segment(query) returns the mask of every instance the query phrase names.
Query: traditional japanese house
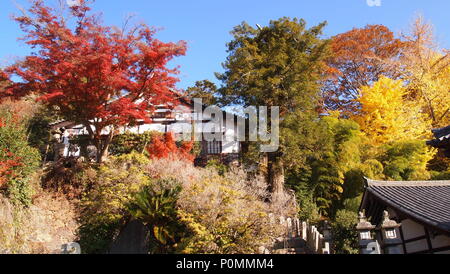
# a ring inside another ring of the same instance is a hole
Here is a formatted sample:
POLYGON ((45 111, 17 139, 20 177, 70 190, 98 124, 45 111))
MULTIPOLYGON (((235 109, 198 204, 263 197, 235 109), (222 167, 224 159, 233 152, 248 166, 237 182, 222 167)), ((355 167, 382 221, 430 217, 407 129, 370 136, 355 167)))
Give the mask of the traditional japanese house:
MULTIPOLYGON (((177 138, 184 133, 198 131, 201 135, 220 132, 220 138, 212 140, 205 140, 205 138, 201 138, 201 155, 196 161, 201 165, 211 158, 215 157, 228 164, 237 160, 242 149, 242 143, 238 141, 239 128, 238 124, 238 120, 243 118, 239 116, 222 111, 223 118, 220 126, 211 114, 205 113, 200 117, 195 113, 193 101, 182 99, 175 109, 167 105, 158 105, 151 118, 152 123, 146 123, 142 120, 131 126, 125 126, 119 129, 118 135, 126 132, 140 134, 149 131, 154 131, 164 133, 172 132, 177 138)), ((59 154, 64 157, 74 156, 79 157, 84 149, 71 146, 68 142, 78 136, 87 136, 88 132, 84 125, 80 125, 72 122, 63 120, 50 124, 52 131, 61 132, 54 137, 59 140, 60 153, 59 154)), ((106 130, 102 133, 105 137, 109 135, 109 131, 106 130)), ((203 105, 201 111, 205 110, 207 106, 203 105)))
POLYGON ((391 247, 397 245, 398 250, 390 253, 417 254, 423 253, 436 254, 450 254, 450 181, 430 181, 396 182, 376 181, 367 179, 364 196, 360 208, 361 214, 358 228, 360 235, 361 253, 376 253, 377 249, 387 254, 385 246, 390 242, 391 247), (368 246, 373 249, 367 251, 368 246))

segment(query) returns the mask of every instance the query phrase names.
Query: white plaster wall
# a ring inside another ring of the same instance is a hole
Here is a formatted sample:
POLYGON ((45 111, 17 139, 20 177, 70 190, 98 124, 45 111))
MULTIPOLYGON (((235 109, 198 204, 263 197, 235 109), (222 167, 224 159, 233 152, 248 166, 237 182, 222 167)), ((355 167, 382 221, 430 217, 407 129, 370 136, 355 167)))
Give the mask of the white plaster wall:
MULTIPOLYGON (((234 116, 232 116, 233 122, 229 125, 227 124, 226 119, 223 119, 222 124, 211 122, 201 124, 197 122, 195 126, 195 131, 198 133, 203 133, 220 132, 223 153, 240 153, 240 142, 237 141, 237 128, 234 121, 234 116)), ((180 107, 175 110, 177 123, 167 126, 167 131, 175 133, 177 135, 181 133, 187 133, 182 137, 185 139, 192 139, 187 137, 187 135, 192 135, 193 127, 191 121, 198 119, 189 107, 180 107)), ((160 123, 166 119, 155 119, 152 123, 134 127, 121 127, 119 130, 120 134, 128 132, 139 134, 149 131, 166 132, 166 126, 160 123)), ((84 135, 88 134, 87 129, 80 125, 81 130, 74 132, 74 135, 84 135)), ((203 114, 202 120, 206 120, 211 119, 211 115, 207 112, 203 114)), ((107 128, 101 132, 106 135, 111 131, 107 128)), ((166 111, 166 109, 158 109, 157 112, 161 112, 166 111)))
POLYGON ((225 136, 222 145, 222 152, 225 153, 238 153, 240 148, 239 143, 240 142, 236 141, 237 133, 234 128, 225 128, 225 136))
MULTIPOLYGON (((402 221, 402 227, 404 235, 405 240, 407 240, 423 236, 425 235, 425 230, 423 226, 413 221, 413 220, 409 219, 402 221)), ((450 237, 443 235, 434 236, 430 235, 431 243, 433 249, 443 247, 450 246, 450 237)), ((421 251, 428 250, 428 244, 426 239, 406 244, 406 246, 408 253, 421 251)), ((450 254, 450 251, 444 251, 446 252, 436 253, 437 254, 450 254)))
POLYGON ((423 236, 425 235, 425 231, 423 226, 409 219, 407 219, 402 221, 402 228, 404 236, 404 239, 407 240, 423 236))
POLYGON ((425 239, 422 240, 413 242, 404 244, 406 245, 407 253, 410 253, 423 251, 428 250, 427 240, 425 239))
POLYGON ((153 124, 146 124, 139 126, 139 132, 135 132, 141 134, 147 131, 155 131, 164 133, 166 128, 165 125, 160 124, 156 123, 151 123, 153 124))
MULTIPOLYGON (((431 237, 432 247, 435 248, 439 248, 443 247, 450 246, 450 237, 442 235, 438 235, 440 236, 431 237)), ((450 253, 445 253, 448 254, 450 253)))
POLYGON ((191 124, 187 123, 175 123, 177 124, 172 124, 168 126, 168 131, 171 132, 176 133, 180 133, 187 132, 192 133, 193 126, 191 124))
MULTIPOLYGON (((402 221, 402 227, 401 225, 403 232, 405 241, 415 238, 424 236, 425 234, 425 230, 423 226, 409 219, 407 219, 402 221)), ((422 240, 404 244, 406 245, 407 253, 419 252, 421 251, 428 250, 428 246, 426 238, 422 240)))
POLYGON ((182 105, 179 106, 178 106, 174 109, 175 115, 175 119, 178 121, 183 121, 181 120, 188 121, 192 121, 193 117, 192 109, 186 106, 182 105))

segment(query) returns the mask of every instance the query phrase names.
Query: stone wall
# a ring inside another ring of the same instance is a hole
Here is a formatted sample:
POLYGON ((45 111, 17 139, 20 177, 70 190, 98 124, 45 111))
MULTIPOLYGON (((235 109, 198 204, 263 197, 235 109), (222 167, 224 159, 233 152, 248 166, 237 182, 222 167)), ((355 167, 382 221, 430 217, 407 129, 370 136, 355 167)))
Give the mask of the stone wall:
POLYGON ((13 253, 20 254, 60 254, 62 245, 76 240, 76 232, 78 225, 76 220, 75 207, 68 200, 61 196, 56 196, 48 193, 44 193, 34 198, 33 204, 27 209, 14 206, 4 197, 0 193, 0 254, 9 254, 13 253))
POLYGON ((110 254, 148 254, 149 246, 148 247, 150 234, 148 229, 142 222, 134 220, 134 221, 129 222, 121 232, 117 238, 112 244, 108 252, 110 254))

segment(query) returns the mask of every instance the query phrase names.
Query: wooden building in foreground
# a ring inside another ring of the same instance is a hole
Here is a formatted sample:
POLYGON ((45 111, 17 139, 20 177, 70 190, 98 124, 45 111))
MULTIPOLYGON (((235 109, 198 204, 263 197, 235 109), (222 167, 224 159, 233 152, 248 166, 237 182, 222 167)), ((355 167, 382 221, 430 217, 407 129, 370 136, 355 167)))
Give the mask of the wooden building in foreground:
POLYGON ((450 254, 450 181, 432 181, 398 182, 375 181, 366 179, 366 187, 360 210, 360 223, 358 227, 360 238, 360 252, 366 254, 392 253, 409 254, 450 254), (390 252, 385 248, 389 246, 394 252, 390 252), (394 245, 398 249, 392 249, 394 245))

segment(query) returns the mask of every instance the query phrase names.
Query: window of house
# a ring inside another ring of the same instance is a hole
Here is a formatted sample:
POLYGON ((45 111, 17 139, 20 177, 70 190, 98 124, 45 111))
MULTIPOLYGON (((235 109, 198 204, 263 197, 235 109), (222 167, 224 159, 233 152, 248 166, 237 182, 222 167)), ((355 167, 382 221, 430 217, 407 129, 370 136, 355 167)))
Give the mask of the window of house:
POLYGON ((208 141, 207 144, 207 154, 221 154, 222 150, 222 142, 220 141, 208 141))

